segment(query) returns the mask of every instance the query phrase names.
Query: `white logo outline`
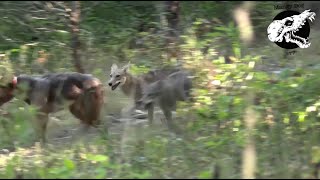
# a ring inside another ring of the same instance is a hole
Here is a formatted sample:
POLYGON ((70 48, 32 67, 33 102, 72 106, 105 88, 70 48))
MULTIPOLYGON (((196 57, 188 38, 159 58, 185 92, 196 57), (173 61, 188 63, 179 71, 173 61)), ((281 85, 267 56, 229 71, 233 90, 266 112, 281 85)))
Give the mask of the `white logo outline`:
POLYGON ((309 9, 309 10, 306 10, 298 15, 294 15, 289 17, 287 17, 281 20, 275 20, 271 22, 267 29, 268 37, 271 42, 283 42, 283 40, 288 43, 293 43, 297 45, 298 47, 302 48, 306 48, 310 47, 311 43, 309 39, 309 36, 308 38, 304 38, 293 34, 301 29, 308 19, 312 22, 315 18, 316 14, 309 9))

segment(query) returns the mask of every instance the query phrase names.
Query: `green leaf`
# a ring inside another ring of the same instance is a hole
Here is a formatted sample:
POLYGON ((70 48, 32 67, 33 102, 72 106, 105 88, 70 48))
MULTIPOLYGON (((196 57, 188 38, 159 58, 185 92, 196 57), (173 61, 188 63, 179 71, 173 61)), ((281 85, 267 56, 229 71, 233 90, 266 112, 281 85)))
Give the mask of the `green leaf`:
POLYGON ((17 52, 21 51, 19 50, 21 49, 11 49, 11 51, 12 53, 17 52))
POLYGON ((200 174, 198 176, 199 179, 207 179, 211 178, 211 172, 208 170, 207 170, 200 172, 200 174))
POLYGON ((228 29, 227 28, 222 26, 217 26, 219 27, 215 27, 214 29, 220 31, 218 30, 223 31, 227 31, 228 29))
POLYGON ((108 159, 108 156, 102 155, 88 155, 88 160, 99 162, 103 162, 108 161, 109 157, 108 159))
POLYGON ((65 166, 70 170, 73 170, 75 167, 75 165, 72 160, 66 159, 64 161, 65 166))
POLYGON ((299 123, 300 122, 304 122, 305 121, 306 113, 304 112, 299 112, 298 115, 299 113, 298 118, 299 123))
POLYGON ((241 58, 241 49, 239 47, 235 47, 233 48, 235 56, 239 59, 241 58))
POLYGON ((288 116, 286 115, 283 120, 283 121, 285 124, 289 124, 290 120, 288 116))

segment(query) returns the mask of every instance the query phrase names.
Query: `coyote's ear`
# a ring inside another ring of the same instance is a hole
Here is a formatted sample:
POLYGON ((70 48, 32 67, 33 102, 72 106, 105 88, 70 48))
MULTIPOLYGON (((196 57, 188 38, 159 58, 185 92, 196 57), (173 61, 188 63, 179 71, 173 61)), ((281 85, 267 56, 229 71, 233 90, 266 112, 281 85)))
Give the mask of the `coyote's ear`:
POLYGON ((154 71, 150 71, 148 72, 152 75, 150 76, 156 76, 156 72, 153 70, 154 71))
POLYGON ((156 75, 157 74, 153 71, 148 71, 150 72, 146 73, 145 78, 147 81, 150 80, 152 80, 156 75))
POLYGON ((111 72, 114 72, 117 68, 118 70, 118 66, 116 64, 112 64, 111 68, 111 72))
POLYGON ((131 65, 129 60, 128 64, 123 67, 123 70, 126 74, 129 70, 129 68, 131 65))

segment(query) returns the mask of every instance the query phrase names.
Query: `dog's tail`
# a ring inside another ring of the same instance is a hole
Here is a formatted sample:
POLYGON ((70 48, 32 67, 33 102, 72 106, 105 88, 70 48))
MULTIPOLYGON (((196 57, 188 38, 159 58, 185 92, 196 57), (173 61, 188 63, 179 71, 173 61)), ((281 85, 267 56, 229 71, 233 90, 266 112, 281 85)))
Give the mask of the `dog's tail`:
POLYGON ((96 126, 101 123, 100 122, 100 117, 102 109, 104 102, 104 91, 102 83, 97 79, 92 79, 94 80, 87 81, 85 84, 84 91, 82 95, 82 104, 84 108, 85 120, 88 125, 96 126))

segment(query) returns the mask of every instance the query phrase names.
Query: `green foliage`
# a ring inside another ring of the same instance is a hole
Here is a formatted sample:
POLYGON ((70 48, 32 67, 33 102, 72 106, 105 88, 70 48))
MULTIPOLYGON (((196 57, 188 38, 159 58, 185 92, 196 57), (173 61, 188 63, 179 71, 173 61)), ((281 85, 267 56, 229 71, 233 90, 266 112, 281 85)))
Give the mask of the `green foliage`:
POLYGON ((7 106, 7 110, 9 115, 9 117, 4 116, 0 117, 1 126, 0 133, 2 137, 0 141, 0 148, 4 148, 9 149, 30 144, 34 139, 33 136, 34 132, 33 130, 32 121, 35 117, 35 115, 36 111, 34 107, 26 105, 24 102, 19 101, 15 101, 7 106))
POLYGON ((108 161, 108 157, 104 155, 100 154, 92 153, 83 149, 78 152, 65 150, 53 153, 52 148, 49 152, 43 151, 37 152, 35 157, 31 158, 33 159, 27 158, 22 161, 21 156, 27 149, 22 149, 17 151, 17 155, 14 155, 11 159, 7 159, 6 163, 8 165, 6 169, 1 170, 2 177, 14 177, 17 171, 22 171, 23 176, 29 178, 67 178, 71 177, 82 178, 106 178, 108 168, 112 168, 108 161), (82 170, 90 170, 91 173, 85 172, 82 170), (33 165, 29 164, 30 160, 34 162, 33 165), (51 153, 51 156, 46 156, 47 153, 51 153))
POLYGON ((13 78, 14 73, 13 70, 12 65, 8 59, 8 57, 4 54, 0 54, 3 57, 0 57, 0 85, 4 85, 11 81, 13 78))

